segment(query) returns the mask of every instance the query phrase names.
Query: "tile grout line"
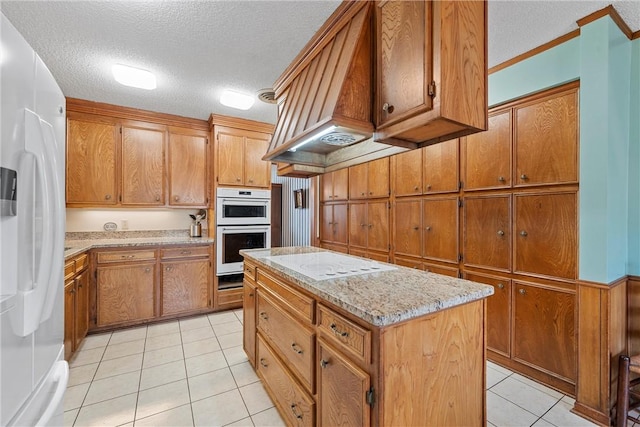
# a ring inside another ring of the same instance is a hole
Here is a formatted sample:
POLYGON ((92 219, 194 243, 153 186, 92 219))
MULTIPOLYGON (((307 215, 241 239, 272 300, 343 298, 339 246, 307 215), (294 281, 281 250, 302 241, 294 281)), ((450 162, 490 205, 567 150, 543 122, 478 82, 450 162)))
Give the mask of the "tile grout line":
POLYGON ((193 411, 193 407, 192 402, 193 404, 191 393, 191 387, 188 373, 187 368, 186 357, 184 349, 184 344, 182 334, 182 329, 178 320, 178 325, 180 332, 180 339, 182 351, 183 359, 182 358, 184 370, 186 383, 189 396, 189 403, 188 403, 191 415, 192 426, 196 425, 195 421, 195 417, 193 411))

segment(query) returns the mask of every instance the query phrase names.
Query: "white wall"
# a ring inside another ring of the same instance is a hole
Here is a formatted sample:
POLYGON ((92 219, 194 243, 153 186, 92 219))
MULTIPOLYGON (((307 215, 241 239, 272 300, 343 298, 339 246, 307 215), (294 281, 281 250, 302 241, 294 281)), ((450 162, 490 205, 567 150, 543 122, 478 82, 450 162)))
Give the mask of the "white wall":
MULTIPOLYGON (((103 227, 106 222, 114 222, 118 226, 117 231, 124 231, 123 221, 128 222, 128 230, 134 231, 139 230, 184 230, 188 229, 192 221, 188 215, 197 213, 198 209, 84 209, 75 209, 69 208, 66 210, 67 232, 77 232, 104 231, 103 227)), ((204 226, 207 221, 203 221, 204 226)))
POLYGON ((306 246, 310 245, 310 230, 311 218, 313 210, 313 204, 309 197, 310 179, 281 177, 277 176, 277 168, 274 164, 272 167, 272 183, 282 184, 282 246, 306 246), (304 208, 294 208, 293 190, 303 189, 304 200, 304 208))

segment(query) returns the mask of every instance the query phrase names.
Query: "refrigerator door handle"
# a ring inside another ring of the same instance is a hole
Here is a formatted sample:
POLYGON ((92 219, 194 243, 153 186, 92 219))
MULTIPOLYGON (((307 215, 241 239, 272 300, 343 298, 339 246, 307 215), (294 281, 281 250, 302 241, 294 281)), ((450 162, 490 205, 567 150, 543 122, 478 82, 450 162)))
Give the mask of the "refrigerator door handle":
POLYGON ((69 373, 69 367, 66 361, 62 360, 55 363, 55 370, 52 378, 57 384, 56 389, 47 406, 40 418, 35 425, 38 426, 46 426, 50 425, 50 421, 59 405, 61 404, 68 383, 69 373))

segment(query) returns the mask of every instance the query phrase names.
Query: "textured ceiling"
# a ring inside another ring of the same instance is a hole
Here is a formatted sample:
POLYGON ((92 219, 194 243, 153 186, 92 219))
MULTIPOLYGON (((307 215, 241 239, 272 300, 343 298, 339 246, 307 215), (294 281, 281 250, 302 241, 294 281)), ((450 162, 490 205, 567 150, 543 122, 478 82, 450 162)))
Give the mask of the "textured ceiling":
MULTIPOLYGON (((217 99, 224 87, 251 94, 271 85, 339 4, 339 0, 309 1, 157 1, 0 1, 0 8, 49 66, 66 96, 203 119, 215 113, 275 123, 277 107, 257 101, 250 111, 241 111, 222 106, 217 99), (122 63, 153 71, 157 76, 158 88, 152 91, 123 87, 113 80, 110 69, 113 63, 122 63)), ((489 66, 496 65, 577 28, 576 20, 612 3, 634 32, 640 29, 640 1, 547 1, 491 0, 489 4, 489 66)))

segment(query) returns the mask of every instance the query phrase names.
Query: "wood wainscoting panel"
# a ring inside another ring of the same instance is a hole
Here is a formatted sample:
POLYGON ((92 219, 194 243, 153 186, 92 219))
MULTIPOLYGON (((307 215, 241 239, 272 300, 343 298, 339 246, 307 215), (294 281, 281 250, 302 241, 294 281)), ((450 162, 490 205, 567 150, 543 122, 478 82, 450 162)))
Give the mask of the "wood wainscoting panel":
POLYGON ((386 389, 402 391, 402 396, 391 393, 383 393, 381 405, 384 409, 380 425, 431 425, 435 426, 454 425, 480 425, 484 423, 485 393, 467 393, 468 390, 484 390, 485 378, 485 335, 482 331, 485 306, 484 301, 476 301, 426 316, 420 321, 399 324, 381 331, 381 358, 384 362, 381 371, 381 377, 386 389), (458 402, 464 400, 464 406, 453 405, 454 400, 458 402), (467 349, 464 353, 460 352, 461 347, 467 349))

